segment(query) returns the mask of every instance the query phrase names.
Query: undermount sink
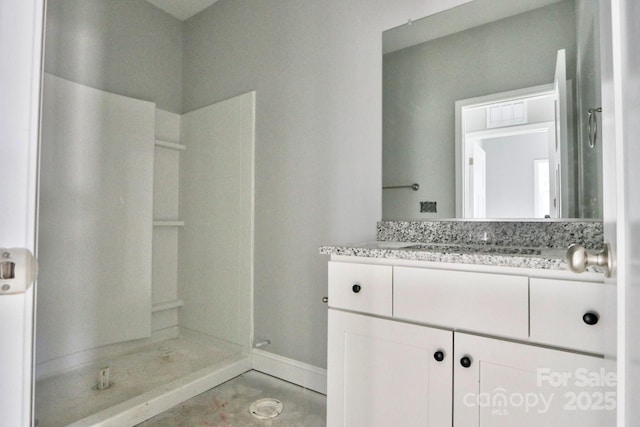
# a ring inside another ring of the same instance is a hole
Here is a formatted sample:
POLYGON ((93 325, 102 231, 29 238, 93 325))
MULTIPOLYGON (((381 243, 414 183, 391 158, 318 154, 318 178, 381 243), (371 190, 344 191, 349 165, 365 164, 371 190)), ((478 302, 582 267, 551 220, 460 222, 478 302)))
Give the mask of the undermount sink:
POLYGON ((402 249, 409 248, 416 245, 416 242, 407 242, 385 241, 375 241, 377 242, 372 242, 360 245, 365 248, 372 249, 402 249))
POLYGON ((482 245, 444 245, 422 244, 418 244, 408 247, 403 248, 406 249, 442 252, 463 253, 489 253, 513 255, 541 255, 541 249, 533 248, 507 247, 482 245))
POLYGON ((564 258, 566 255, 566 249, 562 248, 535 248, 506 246, 459 244, 438 244, 407 242, 377 241, 363 246, 368 248, 377 249, 396 249, 422 251, 445 253, 454 253, 471 254, 475 253, 486 254, 509 255, 543 256, 557 258, 564 258))
POLYGON ((413 244, 415 245, 402 247, 403 249, 412 250, 418 250, 438 252, 449 253, 479 253, 486 254, 509 255, 544 256, 555 257, 564 257, 566 254, 566 249, 560 248, 535 248, 504 246, 480 245, 459 245, 437 244, 413 244))

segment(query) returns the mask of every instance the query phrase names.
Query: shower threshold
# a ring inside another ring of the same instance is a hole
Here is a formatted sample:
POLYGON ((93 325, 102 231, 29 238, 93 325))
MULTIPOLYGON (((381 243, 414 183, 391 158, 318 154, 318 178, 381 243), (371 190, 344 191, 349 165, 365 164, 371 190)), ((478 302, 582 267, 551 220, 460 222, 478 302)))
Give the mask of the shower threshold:
POLYGON ((242 352, 242 348, 198 333, 181 329, 176 337, 147 344, 135 350, 105 358, 37 381, 35 396, 35 417, 41 427, 133 426, 201 393, 241 374, 251 369, 250 355, 242 352), (111 386, 102 390, 97 388, 98 371, 109 366, 111 386))

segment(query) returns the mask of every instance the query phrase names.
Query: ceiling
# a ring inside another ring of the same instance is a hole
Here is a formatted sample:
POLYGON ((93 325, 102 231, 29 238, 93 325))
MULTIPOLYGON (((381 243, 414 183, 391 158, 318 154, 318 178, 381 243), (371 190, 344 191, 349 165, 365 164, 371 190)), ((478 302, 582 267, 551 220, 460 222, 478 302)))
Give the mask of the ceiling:
POLYGON ((147 1, 155 6, 172 15, 178 19, 184 21, 210 6, 218 0, 145 0, 147 1))

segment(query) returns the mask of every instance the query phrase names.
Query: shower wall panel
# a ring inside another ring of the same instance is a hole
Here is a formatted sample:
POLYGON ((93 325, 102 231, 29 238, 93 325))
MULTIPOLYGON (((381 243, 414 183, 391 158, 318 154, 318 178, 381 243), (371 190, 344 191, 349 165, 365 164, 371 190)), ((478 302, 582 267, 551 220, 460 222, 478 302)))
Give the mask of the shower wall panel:
POLYGON ((187 113, 182 116, 182 140, 186 147, 181 166, 180 193, 180 215, 185 222, 179 241, 178 287, 180 299, 184 300, 179 322, 181 326, 250 348, 252 312, 253 248, 253 166, 255 107, 255 91, 187 113))
POLYGON ((40 363, 104 345, 149 336, 151 332, 151 280, 154 138, 155 104, 105 92, 45 74, 44 83, 39 220, 39 258, 40 268, 37 313, 37 362, 40 363))

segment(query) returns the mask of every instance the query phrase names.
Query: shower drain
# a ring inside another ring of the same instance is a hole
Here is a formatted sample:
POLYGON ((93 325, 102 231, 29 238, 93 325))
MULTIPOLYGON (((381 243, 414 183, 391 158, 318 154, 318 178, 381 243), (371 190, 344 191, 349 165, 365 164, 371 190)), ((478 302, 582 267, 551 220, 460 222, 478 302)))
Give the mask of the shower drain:
POLYGON ((264 420, 274 418, 278 416, 282 412, 283 408, 283 404, 279 400, 271 398, 265 398, 257 400, 251 404, 249 410, 252 415, 256 418, 264 420))

